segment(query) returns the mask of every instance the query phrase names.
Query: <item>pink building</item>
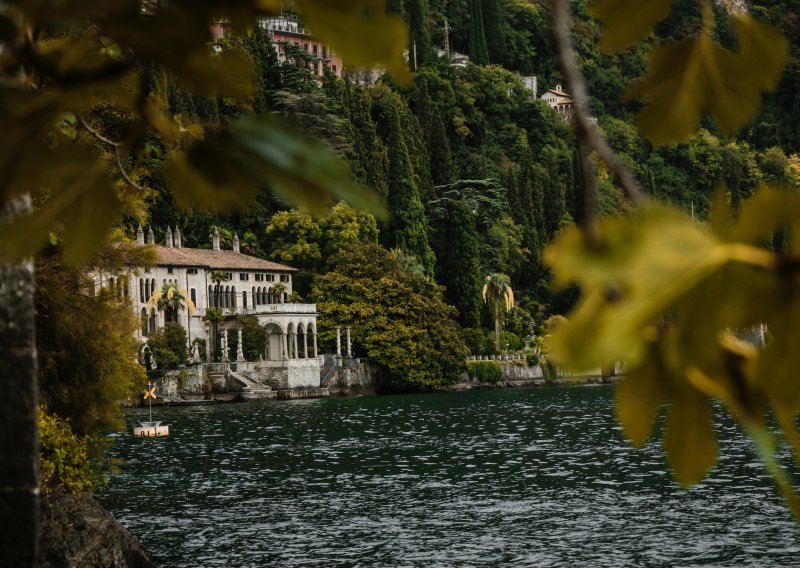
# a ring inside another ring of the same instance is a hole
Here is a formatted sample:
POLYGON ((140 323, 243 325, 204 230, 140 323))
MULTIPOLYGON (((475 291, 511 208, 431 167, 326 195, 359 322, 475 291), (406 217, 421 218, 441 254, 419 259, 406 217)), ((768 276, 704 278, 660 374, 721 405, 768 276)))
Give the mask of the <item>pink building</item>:
POLYGON ((262 19, 259 23, 263 28, 269 31, 270 37, 275 46, 279 61, 283 62, 288 59, 285 49, 286 44, 293 45, 310 55, 309 68, 316 77, 322 78, 325 68, 330 69, 337 77, 341 77, 342 67, 342 59, 334 53, 330 47, 313 37, 308 30, 302 27, 295 16, 289 15, 283 15, 279 17, 262 19))

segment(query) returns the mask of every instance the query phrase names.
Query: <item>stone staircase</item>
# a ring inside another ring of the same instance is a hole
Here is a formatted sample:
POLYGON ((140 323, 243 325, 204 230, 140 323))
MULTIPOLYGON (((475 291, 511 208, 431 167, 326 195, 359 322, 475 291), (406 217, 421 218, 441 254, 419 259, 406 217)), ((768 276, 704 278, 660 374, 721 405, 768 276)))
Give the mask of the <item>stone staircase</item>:
POLYGON ((228 370, 228 377, 232 383, 240 387, 240 396, 243 400, 272 399, 276 398, 276 392, 269 386, 261 383, 247 376, 244 373, 231 370, 228 370))

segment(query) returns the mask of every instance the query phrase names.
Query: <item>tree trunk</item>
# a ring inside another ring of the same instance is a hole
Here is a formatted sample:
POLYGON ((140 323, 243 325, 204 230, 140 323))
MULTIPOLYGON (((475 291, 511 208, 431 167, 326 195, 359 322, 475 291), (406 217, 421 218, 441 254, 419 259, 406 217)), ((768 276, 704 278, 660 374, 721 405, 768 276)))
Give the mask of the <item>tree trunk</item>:
MULTIPOLYGON (((33 262, 29 260, 17 265, 0 265, 0 385, 2 389, 0 396, 0 498, 0 557, 4 566, 15 567, 33 566, 37 565, 39 516, 37 382, 37 366, 35 342, 33 283, 33 262)), ((21 199, 10 204, 0 215, 0 222, 28 210, 30 206, 28 199, 21 199)))
POLYGON ((499 302, 497 297, 495 297, 494 305, 495 313, 495 338, 496 350, 499 354, 500 350, 500 340, 499 336, 500 332, 499 315, 499 302))

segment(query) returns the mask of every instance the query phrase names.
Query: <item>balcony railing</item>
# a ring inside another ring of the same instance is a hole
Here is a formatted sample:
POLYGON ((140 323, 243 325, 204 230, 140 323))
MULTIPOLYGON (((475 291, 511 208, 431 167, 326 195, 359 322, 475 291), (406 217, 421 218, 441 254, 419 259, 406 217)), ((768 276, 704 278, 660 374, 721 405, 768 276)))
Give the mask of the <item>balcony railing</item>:
POLYGON ((273 314, 311 314, 316 313, 316 304, 285 303, 283 304, 273 304, 261 305, 244 309, 240 308, 237 312, 244 315, 273 314))

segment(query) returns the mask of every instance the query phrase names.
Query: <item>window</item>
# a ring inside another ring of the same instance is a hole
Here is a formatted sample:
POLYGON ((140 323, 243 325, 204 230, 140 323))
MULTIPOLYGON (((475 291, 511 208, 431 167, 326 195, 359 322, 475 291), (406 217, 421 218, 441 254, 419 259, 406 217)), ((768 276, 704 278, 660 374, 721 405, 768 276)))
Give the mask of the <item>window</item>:
POLYGON ((290 276, 287 274, 281 274, 280 277, 280 282, 288 283, 290 280, 290 276))
POLYGON ((196 268, 188 268, 186 272, 188 276, 189 275, 194 275, 198 274, 198 269, 196 268))
POLYGON ((144 270, 145 273, 149 273, 151 272, 151 268, 147 267, 144 270))
POLYGON ((264 274, 255 274, 255 281, 261 282, 264 281, 264 274))
POLYGON ((245 290, 243 293, 243 309, 247 309, 248 307, 247 293, 245 290))
POLYGON ((314 61, 313 65, 314 73, 315 75, 319 75, 319 63, 316 61, 314 61))
POLYGON ((172 267, 168 267, 167 270, 168 274, 174 274, 174 268, 172 267))
POLYGON ((226 279, 229 281, 233 279, 233 275, 232 272, 225 272, 226 279))
POLYGON ((240 273, 239 276, 239 280, 242 281, 249 281, 249 274, 247 273, 240 273))
POLYGON ((274 282, 275 280, 275 275, 273 274, 270 274, 266 275, 266 280, 269 282, 274 282))
POLYGON ((196 306, 197 306, 197 302, 196 289, 194 288, 193 287, 190 291, 190 296, 192 303, 196 306))
POLYGON ((140 302, 143 303, 145 302, 145 287, 144 280, 140 278, 140 302))
POLYGON ((336 65, 332 65, 332 69, 334 74, 336 74, 337 69, 336 65))
POLYGON ((315 43, 312 47, 312 52, 314 56, 317 56, 318 54, 318 47, 315 43))
POLYGON ((322 58, 325 59, 327 58, 327 48, 326 46, 322 46, 322 58))

